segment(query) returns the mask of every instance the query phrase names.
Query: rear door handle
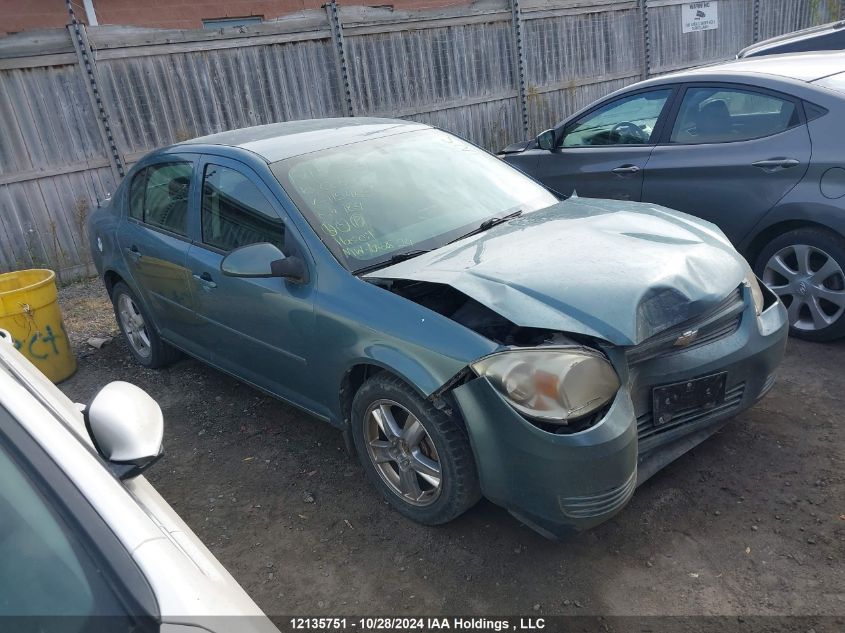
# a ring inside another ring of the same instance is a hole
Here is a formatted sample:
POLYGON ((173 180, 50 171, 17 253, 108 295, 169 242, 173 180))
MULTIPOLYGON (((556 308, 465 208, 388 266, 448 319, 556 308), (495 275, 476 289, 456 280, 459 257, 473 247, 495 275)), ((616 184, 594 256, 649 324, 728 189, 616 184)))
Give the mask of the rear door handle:
POLYGON ((126 249, 126 252, 130 255, 136 258, 140 258, 141 257, 141 253, 137 246, 133 244, 132 246, 126 249))
POLYGON ((613 169, 612 170, 613 173, 622 175, 629 174, 634 174, 640 171, 640 167, 633 165, 623 165, 613 169))
POLYGON ((215 283, 209 272, 204 272, 201 274, 193 274, 193 278, 197 280, 201 284, 206 287, 211 288, 216 288, 217 284, 215 283))
POLYGON ((751 164, 753 166, 770 172, 780 169, 785 169, 800 165, 800 160, 789 158, 775 158, 773 159, 769 159, 757 161, 751 164))

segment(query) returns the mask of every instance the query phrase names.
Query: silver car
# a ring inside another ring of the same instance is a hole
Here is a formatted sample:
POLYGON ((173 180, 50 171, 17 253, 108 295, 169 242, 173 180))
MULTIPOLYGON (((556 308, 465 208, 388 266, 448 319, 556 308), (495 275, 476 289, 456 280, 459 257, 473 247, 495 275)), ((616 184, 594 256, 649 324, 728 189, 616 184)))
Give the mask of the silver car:
POLYGON ((502 157, 560 194, 652 202, 695 215, 717 224, 787 307, 791 334, 815 341, 829 340, 845 335, 845 158, 842 123, 845 112, 845 52, 825 52, 757 57, 660 76, 624 88, 572 115, 533 140, 505 147, 502 157))
POLYGON ((103 388, 86 408, 74 404, 12 346, 11 335, 0 329, 0 578, 0 618, 9 630, 171 632, 193 630, 256 632, 278 631, 190 529, 140 473, 160 456, 163 430, 161 409, 144 391, 125 382, 113 382, 103 388))

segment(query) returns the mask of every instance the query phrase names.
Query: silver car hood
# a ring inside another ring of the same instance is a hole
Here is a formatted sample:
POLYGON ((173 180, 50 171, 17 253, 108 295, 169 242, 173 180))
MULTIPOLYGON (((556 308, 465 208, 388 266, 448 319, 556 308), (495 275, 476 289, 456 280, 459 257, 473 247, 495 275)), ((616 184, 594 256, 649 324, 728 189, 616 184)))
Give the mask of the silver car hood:
POLYGON ((542 210, 532 212, 481 233, 400 263, 366 274, 367 278, 416 280, 450 285, 519 326, 544 328, 597 337, 618 345, 633 345, 706 311, 729 295, 745 279, 746 264, 717 227, 703 220, 655 205, 595 199, 573 198, 542 210))

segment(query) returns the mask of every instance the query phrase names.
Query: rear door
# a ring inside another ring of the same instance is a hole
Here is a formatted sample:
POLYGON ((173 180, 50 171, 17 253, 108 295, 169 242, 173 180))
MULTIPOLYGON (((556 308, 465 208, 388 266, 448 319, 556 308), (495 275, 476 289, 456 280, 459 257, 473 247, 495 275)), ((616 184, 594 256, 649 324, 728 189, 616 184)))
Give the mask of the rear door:
POLYGON ((219 266, 227 253, 239 247, 254 243, 267 242, 275 244, 287 255, 304 253, 301 242, 289 226, 286 213, 272 192, 250 168, 239 161, 208 155, 200 164, 201 195, 198 234, 188 253, 187 263, 198 325, 194 329, 194 338, 214 364, 260 387, 312 410, 316 407, 305 395, 312 391, 308 357, 314 330, 312 299, 313 283, 299 284, 278 278, 239 278, 224 276, 219 266))
POLYGON ((645 171, 642 199, 695 215, 717 224, 735 244, 739 244, 763 215, 800 181, 808 167, 811 154, 810 138, 800 101, 783 94, 738 84, 691 84, 686 87, 660 143, 652 153, 645 171))
POLYGON ((577 119, 568 123, 558 132, 557 147, 540 155, 532 175, 559 194, 570 195, 575 191, 580 196, 640 201, 644 170, 670 106, 673 88, 664 86, 637 91, 600 104, 577 119))
POLYGON ((185 265, 189 243, 188 211, 195 186, 193 182, 196 155, 171 155, 140 170, 133 177, 128 190, 128 212, 124 217, 118 233, 118 240, 124 260, 144 303, 151 312, 157 327, 165 337, 183 348, 189 348, 190 332, 193 316, 190 303, 190 275, 185 265))

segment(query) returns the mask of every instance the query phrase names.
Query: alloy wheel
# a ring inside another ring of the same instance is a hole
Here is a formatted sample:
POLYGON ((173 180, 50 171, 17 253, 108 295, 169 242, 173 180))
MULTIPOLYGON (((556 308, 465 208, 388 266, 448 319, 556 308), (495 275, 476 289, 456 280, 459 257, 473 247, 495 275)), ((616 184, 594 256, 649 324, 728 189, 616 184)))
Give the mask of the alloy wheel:
POLYGON ((150 356, 152 351, 149 334, 142 314, 137 306, 131 297, 125 294, 121 294, 118 300, 118 312, 123 330, 129 343, 137 354, 145 358, 150 356))
POLYGON ((420 421, 406 408, 392 400, 378 400, 369 407, 363 419, 364 435, 368 455, 380 476, 392 491, 408 503, 417 506, 427 506, 435 502, 439 496, 442 488, 442 473, 441 464, 433 442, 420 421))
POLYGON ((841 267, 834 258, 824 251, 816 247, 804 244, 794 244, 779 250, 768 261, 763 272, 762 281, 780 297, 787 309, 789 323, 794 329, 806 331, 815 331, 823 329, 831 325, 839 319, 845 309, 845 276, 841 267))

